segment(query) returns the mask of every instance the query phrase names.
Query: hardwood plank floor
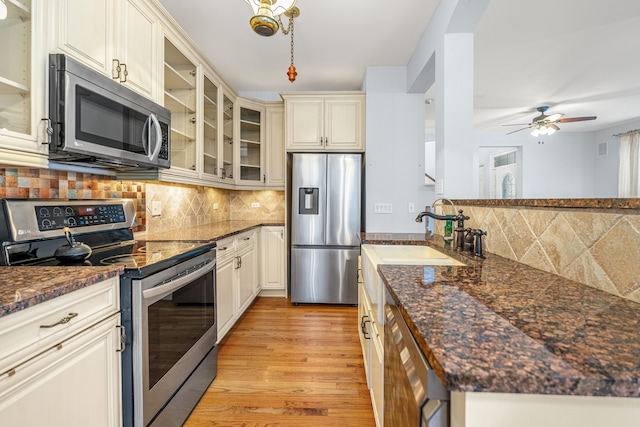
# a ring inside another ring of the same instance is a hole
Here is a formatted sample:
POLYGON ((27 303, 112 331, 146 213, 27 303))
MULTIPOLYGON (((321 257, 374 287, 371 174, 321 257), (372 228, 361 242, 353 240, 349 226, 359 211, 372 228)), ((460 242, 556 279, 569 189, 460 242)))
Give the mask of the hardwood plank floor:
POLYGON ((357 330, 357 308, 348 306, 318 305, 293 306, 288 299, 261 297, 256 300, 221 343, 219 349, 219 370, 216 378, 186 422, 184 427, 225 426, 296 426, 375 427, 369 392, 367 388, 362 355, 357 330))

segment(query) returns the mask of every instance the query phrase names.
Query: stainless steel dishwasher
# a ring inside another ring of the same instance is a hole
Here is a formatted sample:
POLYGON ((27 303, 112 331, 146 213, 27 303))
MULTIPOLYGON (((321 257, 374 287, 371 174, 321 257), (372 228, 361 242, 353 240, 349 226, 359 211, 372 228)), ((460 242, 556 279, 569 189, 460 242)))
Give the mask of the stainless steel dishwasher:
POLYGON ((390 294, 386 291, 385 299, 384 352, 384 425, 388 427, 404 426, 449 427, 449 393, 444 387, 420 350, 390 294))

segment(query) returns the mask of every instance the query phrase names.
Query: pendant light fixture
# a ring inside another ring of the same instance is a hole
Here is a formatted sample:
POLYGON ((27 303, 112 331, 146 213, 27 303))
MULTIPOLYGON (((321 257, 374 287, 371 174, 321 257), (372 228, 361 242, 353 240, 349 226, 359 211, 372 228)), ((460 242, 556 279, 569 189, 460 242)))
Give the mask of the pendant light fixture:
POLYGON ((296 79, 297 73, 294 63, 294 18, 298 17, 300 13, 299 9, 295 5, 295 0, 246 0, 252 8, 255 15, 251 17, 250 22, 253 31, 262 36, 271 36, 277 33, 280 28, 285 35, 290 35, 291 61, 287 74, 289 81, 293 83, 296 79), (290 19, 287 28, 285 29, 280 17, 283 14, 290 19))

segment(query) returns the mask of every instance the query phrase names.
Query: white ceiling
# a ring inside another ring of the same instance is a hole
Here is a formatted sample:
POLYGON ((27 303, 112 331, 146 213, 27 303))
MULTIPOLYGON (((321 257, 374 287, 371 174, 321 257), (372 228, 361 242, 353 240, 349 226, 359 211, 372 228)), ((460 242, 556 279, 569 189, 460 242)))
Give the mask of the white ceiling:
MULTIPOLYGON (((591 131, 640 118, 640 0, 535 0, 492 0, 476 31, 475 44, 475 126, 478 131, 506 132, 515 129, 500 126, 507 123, 529 123, 537 113, 534 108, 549 104, 551 113, 560 112, 568 117, 597 115, 596 121, 561 124, 562 131, 591 131)), ((159 0, 196 43, 226 81, 238 92, 271 94, 288 91, 357 90, 361 87, 366 66, 405 66, 436 9, 439 0, 397 0, 387 6, 379 0, 296 0, 302 14, 295 20, 295 60, 298 76, 294 84, 288 81, 286 73, 290 60, 290 38, 280 33, 271 37, 262 37, 252 32, 248 23, 253 11, 244 0, 159 0)), ((430 119, 433 104, 427 107, 427 115, 430 119)))

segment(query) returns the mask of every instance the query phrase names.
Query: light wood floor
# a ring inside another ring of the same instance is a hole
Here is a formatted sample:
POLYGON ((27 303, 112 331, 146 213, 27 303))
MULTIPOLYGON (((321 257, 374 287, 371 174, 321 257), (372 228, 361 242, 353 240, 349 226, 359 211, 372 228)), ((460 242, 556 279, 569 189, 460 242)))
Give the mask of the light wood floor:
POLYGON ((219 348, 219 367, 217 376, 187 421, 184 427, 219 426, 297 426, 375 427, 370 397, 366 384, 362 355, 357 332, 357 307, 325 305, 302 305, 295 307, 287 299, 263 297, 256 300, 225 338, 219 348))

